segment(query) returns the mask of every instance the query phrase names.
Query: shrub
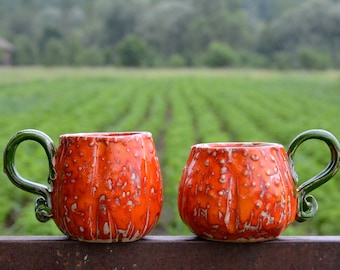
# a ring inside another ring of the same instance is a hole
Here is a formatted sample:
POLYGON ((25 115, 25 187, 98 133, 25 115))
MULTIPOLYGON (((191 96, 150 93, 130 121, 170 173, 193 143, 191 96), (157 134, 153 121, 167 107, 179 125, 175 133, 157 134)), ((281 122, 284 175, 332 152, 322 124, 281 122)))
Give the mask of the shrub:
POLYGON ((47 42, 44 50, 42 62, 43 64, 48 66, 57 65, 64 65, 67 61, 67 52, 65 44, 60 39, 52 38, 47 41, 47 42))
POLYGON ((78 57, 77 62, 77 64, 82 65, 95 65, 100 66, 98 65, 103 65, 105 61, 105 56, 101 49, 92 47, 93 48, 89 48, 82 50, 78 57))
MULTIPOLYGON (((24 35, 20 35, 16 37, 14 41, 15 49, 13 56, 13 60, 14 64, 19 65, 27 65, 36 64, 38 53, 38 49, 35 43, 24 35)), ((0 54, 0 59, 2 59, 1 55, 1 51, 0 54)))
POLYGON ((117 48, 117 60, 118 64, 125 66, 135 67, 144 65, 146 62, 149 50, 149 48, 145 41, 141 38, 137 36, 133 35, 129 35, 118 43, 117 48))
POLYGON ((272 67, 280 69, 288 69, 292 67, 293 66, 291 58, 291 56, 289 53, 281 51, 279 51, 274 54, 272 58, 272 62, 270 64, 272 67))
POLYGON ((214 67, 218 67, 233 66, 236 62, 237 58, 236 56, 236 52, 229 46, 223 43, 214 41, 209 45, 206 57, 206 64, 209 66, 214 67))
POLYGON ((300 48, 300 49, 298 53, 299 63, 302 68, 309 69, 325 69, 331 67, 331 61, 328 55, 319 50, 317 50, 312 48, 304 47, 300 48))
POLYGON ((263 55, 249 51, 241 51, 239 54, 239 64, 240 66, 251 67, 268 67, 268 59, 263 55))
POLYGON ((171 67, 181 67, 185 66, 185 60, 182 56, 178 54, 175 54, 170 57, 169 62, 171 67))

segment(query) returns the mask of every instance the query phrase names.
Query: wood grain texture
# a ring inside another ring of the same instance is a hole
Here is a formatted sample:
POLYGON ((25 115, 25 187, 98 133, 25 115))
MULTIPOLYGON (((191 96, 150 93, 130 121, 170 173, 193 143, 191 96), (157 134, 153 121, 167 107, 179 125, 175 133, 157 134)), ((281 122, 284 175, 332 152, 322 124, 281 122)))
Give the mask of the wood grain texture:
POLYGON ((209 241, 189 236, 148 236, 138 241, 131 243, 94 244, 75 241, 62 236, 0 236, 0 261, 1 269, 340 269, 340 236, 313 236, 281 237, 271 241, 255 243, 226 243, 209 241))

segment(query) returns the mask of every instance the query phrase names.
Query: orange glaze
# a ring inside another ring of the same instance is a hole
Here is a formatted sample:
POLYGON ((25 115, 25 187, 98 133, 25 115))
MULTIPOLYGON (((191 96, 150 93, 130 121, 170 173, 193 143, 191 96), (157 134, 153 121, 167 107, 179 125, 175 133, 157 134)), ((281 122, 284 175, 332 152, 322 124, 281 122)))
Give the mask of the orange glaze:
POLYGON ((54 162, 57 176, 53 185, 52 198, 53 219, 62 232, 74 239, 85 241, 101 241, 105 242, 134 241, 141 238, 151 231, 159 219, 162 206, 162 181, 160 168, 153 141, 150 133, 119 136, 115 132, 112 136, 93 136, 89 135, 61 136, 60 143, 54 162))
POLYGON ((274 238, 280 234, 286 227, 294 221, 297 209, 296 194, 296 188, 291 176, 285 151, 281 145, 275 144, 269 144, 265 146, 256 143, 252 144, 248 143, 246 147, 241 144, 221 144, 204 144, 193 146, 183 172, 179 187, 178 202, 179 212, 183 221, 194 233, 203 238, 220 241, 261 241, 274 238))

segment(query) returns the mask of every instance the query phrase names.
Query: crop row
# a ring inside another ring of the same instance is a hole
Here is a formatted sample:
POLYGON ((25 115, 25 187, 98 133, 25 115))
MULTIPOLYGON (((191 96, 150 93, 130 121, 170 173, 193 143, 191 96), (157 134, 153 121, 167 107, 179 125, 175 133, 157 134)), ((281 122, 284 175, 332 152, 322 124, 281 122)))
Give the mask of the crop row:
MULTIPOLYGON (((26 128, 35 128, 46 132, 57 143, 59 134, 71 132, 142 130, 152 131, 162 169, 165 203, 160 225, 168 234, 189 233, 181 222, 177 212, 177 188, 191 145, 202 142, 223 141, 271 141, 281 143, 286 147, 293 137, 302 131, 312 128, 323 128, 331 131, 340 138, 340 128, 336 117, 340 112, 339 104, 340 100, 338 81, 308 76, 304 74, 294 76, 290 74, 277 75, 269 74, 259 77, 246 77, 241 74, 223 75, 210 74, 188 75, 173 74, 157 76, 119 76, 78 76, 74 78, 37 80, 29 81, 24 84, 16 83, 6 83, 1 86, 0 97, 1 127, 0 150, 2 151, 9 137, 18 130, 26 128)), ((52 222, 43 225, 35 221, 33 211, 34 196, 15 188, 4 175, 0 175, 1 188, 0 193, 0 229, 2 234, 16 233, 25 234, 56 234, 57 230, 52 222)), ((320 204, 320 210, 316 217, 306 225, 293 226, 286 232, 292 234, 298 231, 300 234, 340 233, 340 226, 337 221, 340 217, 340 208, 336 206, 335 201, 340 199, 339 176, 314 193, 320 204)), ((18 150, 17 165, 21 174, 30 179, 44 183, 47 173, 47 162, 42 150, 37 144, 25 142, 18 150)), ((314 175, 324 167, 329 155, 324 144, 319 142, 309 142, 298 150, 295 159, 296 165, 301 181, 314 175)))

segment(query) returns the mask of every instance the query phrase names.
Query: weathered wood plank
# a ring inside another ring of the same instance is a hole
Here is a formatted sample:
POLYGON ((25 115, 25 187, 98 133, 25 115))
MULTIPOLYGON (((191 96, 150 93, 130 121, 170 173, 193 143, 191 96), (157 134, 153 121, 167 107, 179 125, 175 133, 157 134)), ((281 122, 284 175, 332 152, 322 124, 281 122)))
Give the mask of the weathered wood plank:
POLYGON ((73 241, 61 236, 0 236, 0 269, 7 269, 145 269, 277 269, 340 269, 340 236, 292 237, 281 237, 272 241, 250 244, 211 242, 188 236, 148 236, 141 240, 131 243, 96 244, 73 241))

